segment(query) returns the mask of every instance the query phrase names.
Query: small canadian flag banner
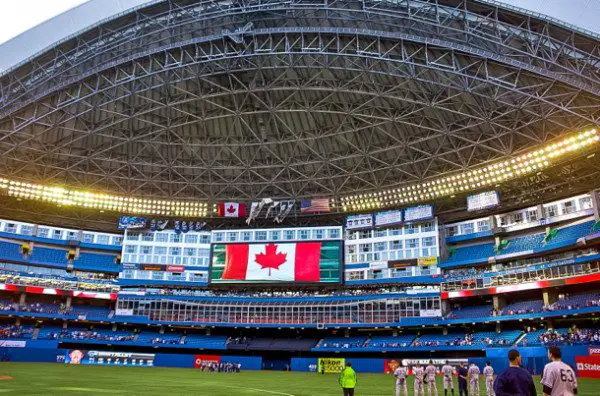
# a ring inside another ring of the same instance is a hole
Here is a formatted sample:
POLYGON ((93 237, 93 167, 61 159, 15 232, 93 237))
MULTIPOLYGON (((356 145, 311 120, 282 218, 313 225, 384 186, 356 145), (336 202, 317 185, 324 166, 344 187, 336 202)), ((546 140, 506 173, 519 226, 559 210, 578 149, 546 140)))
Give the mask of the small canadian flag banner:
POLYGON ((246 208, 245 204, 234 202, 222 202, 217 204, 217 212, 218 216, 225 217, 246 217, 246 208))
POLYGON ((317 242, 306 242, 304 243, 284 243, 278 244, 274 243, 262 244, 231 244, 226 246, 225 268, 221 279, 235 280, 282 281, 320 282, 320 265, 321 243, 317 242))

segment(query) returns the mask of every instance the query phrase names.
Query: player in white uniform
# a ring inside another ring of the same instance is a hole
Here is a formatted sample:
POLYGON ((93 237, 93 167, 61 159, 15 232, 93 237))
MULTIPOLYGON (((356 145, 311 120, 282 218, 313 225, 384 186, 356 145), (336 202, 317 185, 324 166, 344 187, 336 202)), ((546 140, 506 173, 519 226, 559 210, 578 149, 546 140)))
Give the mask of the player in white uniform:
POLYGON ((432 388, 435 395, 436 396, 438 396, 438 393, 436 381, 437 368, 433 365, 433 361, 431 359, 428 366, 425 369, 426 374, 427 378, 427 382, 428 396, 432 396, 432 388))
POLYGON ((480 370, 478 366, 473 363, 472 363, 468 371, 469 384, 470 390, 470 395, 473 396, 479 396, 480 394, 480 389, 479 380, 480 370))
POLYGON ((560 348, 554 346, 549 348, 548 352, 548 356, 551 362, 545 366, 541 383, 543 386, 543 394, 546 396, 573 396, 577 394, 577 380, 573 369, 568 365, 561 361, 562 355, 560 348))
POLYGON ((443 380, 444 391, 444 395, 447 396, 447 392, 449 388, 451 391, 452 396, 454 396, 454 390, 453 377, 454 369, 451 365, 450 366, 448 361, 447 360, 445 364, 442 368, 443 380))
POLYGON ((414 395, 417 396, 420 394, 421 396, 425 396, 424 389, 424 383, 425 371, 423 367, 421 367, 420 363, 416 363, 416 367, 413 368, 413 373, 415 377, 414 382, 414 395))
POLYGON ((486 390, 486 396, 495 396, 495 393, 493 388, 494 384, 494 370, 489 361, 487 361, 485 366, 483 372, 485 378, 486 390))
POLYGON ((396 378, 396 396, 400 396, 401 389, 402 391, 403 389, 404 396, 408 396, 407 378, 407 368, 402 366, 400 366, 395 370, 394 375, 396 378))

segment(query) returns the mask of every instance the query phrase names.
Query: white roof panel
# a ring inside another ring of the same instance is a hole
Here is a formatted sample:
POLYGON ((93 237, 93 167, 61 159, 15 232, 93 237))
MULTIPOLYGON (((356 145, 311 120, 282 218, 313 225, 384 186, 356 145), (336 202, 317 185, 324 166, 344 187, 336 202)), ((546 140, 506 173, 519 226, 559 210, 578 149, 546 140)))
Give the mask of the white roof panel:
MULTIPOLYGON (((8 70, 59 42, 106 20, 114 18, 128 11, 163 0, 91 0, 83 4, 57 16, 39 25, 0 45, 0 74, 4 74, 8 70)), ((600 12, 600 0, 504 0, 500 1, 490 0, 478 0, 480 1, 500 5, 504 5, 508 8, 521 8, 533 13, 544 15, 593 34, 600 34, 600 25, 596 22, 600 12)))

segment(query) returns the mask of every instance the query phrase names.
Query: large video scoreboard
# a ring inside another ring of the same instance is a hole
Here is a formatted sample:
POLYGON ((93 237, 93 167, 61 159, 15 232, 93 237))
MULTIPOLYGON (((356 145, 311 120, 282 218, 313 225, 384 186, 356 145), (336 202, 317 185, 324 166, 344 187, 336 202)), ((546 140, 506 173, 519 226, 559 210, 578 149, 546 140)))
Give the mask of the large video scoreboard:
POLYGON ((342 244, 342 227, 311 227, 309 228, 285 228, 277 229, 213 231, 213 237, 210 280, 213 283, 339 283, 341 278, 343 253, 342 244))

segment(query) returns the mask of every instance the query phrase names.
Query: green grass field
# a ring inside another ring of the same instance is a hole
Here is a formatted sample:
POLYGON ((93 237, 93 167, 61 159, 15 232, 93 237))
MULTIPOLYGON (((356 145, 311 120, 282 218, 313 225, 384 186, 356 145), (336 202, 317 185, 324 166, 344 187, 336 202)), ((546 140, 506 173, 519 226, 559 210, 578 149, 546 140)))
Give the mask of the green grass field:
MULTIPOLYGON (((248 371, 238 374, 204 373, 191 369, 84 366, 70 366, 52 364, 0 363, 0 378, 8 376, 13 378, 0 380, 0 393, 20 395, 98 395, 115 394, 148 396, 153 395, 194 395, 231 396, 244 395, 317 396, 342 395, 337 383, 337 376, 333 374, 322 375, 313 373, 259 372, 248 371)), ((377 374, 359 374, 359 383, 356 389, 356 396, 377 396, 394 395, 394 380, 391 375, 377 374)), ((600 381, 592 380, 580 380, 579 395, 592 396, 600 395, 600 381)), ((437 389, 442 389, 440 382, 437 389)), ((409 386, 409 391, 412 396, 412 390, 409 386)), ((482 388, 481 396, 485 394, 482 388)))

